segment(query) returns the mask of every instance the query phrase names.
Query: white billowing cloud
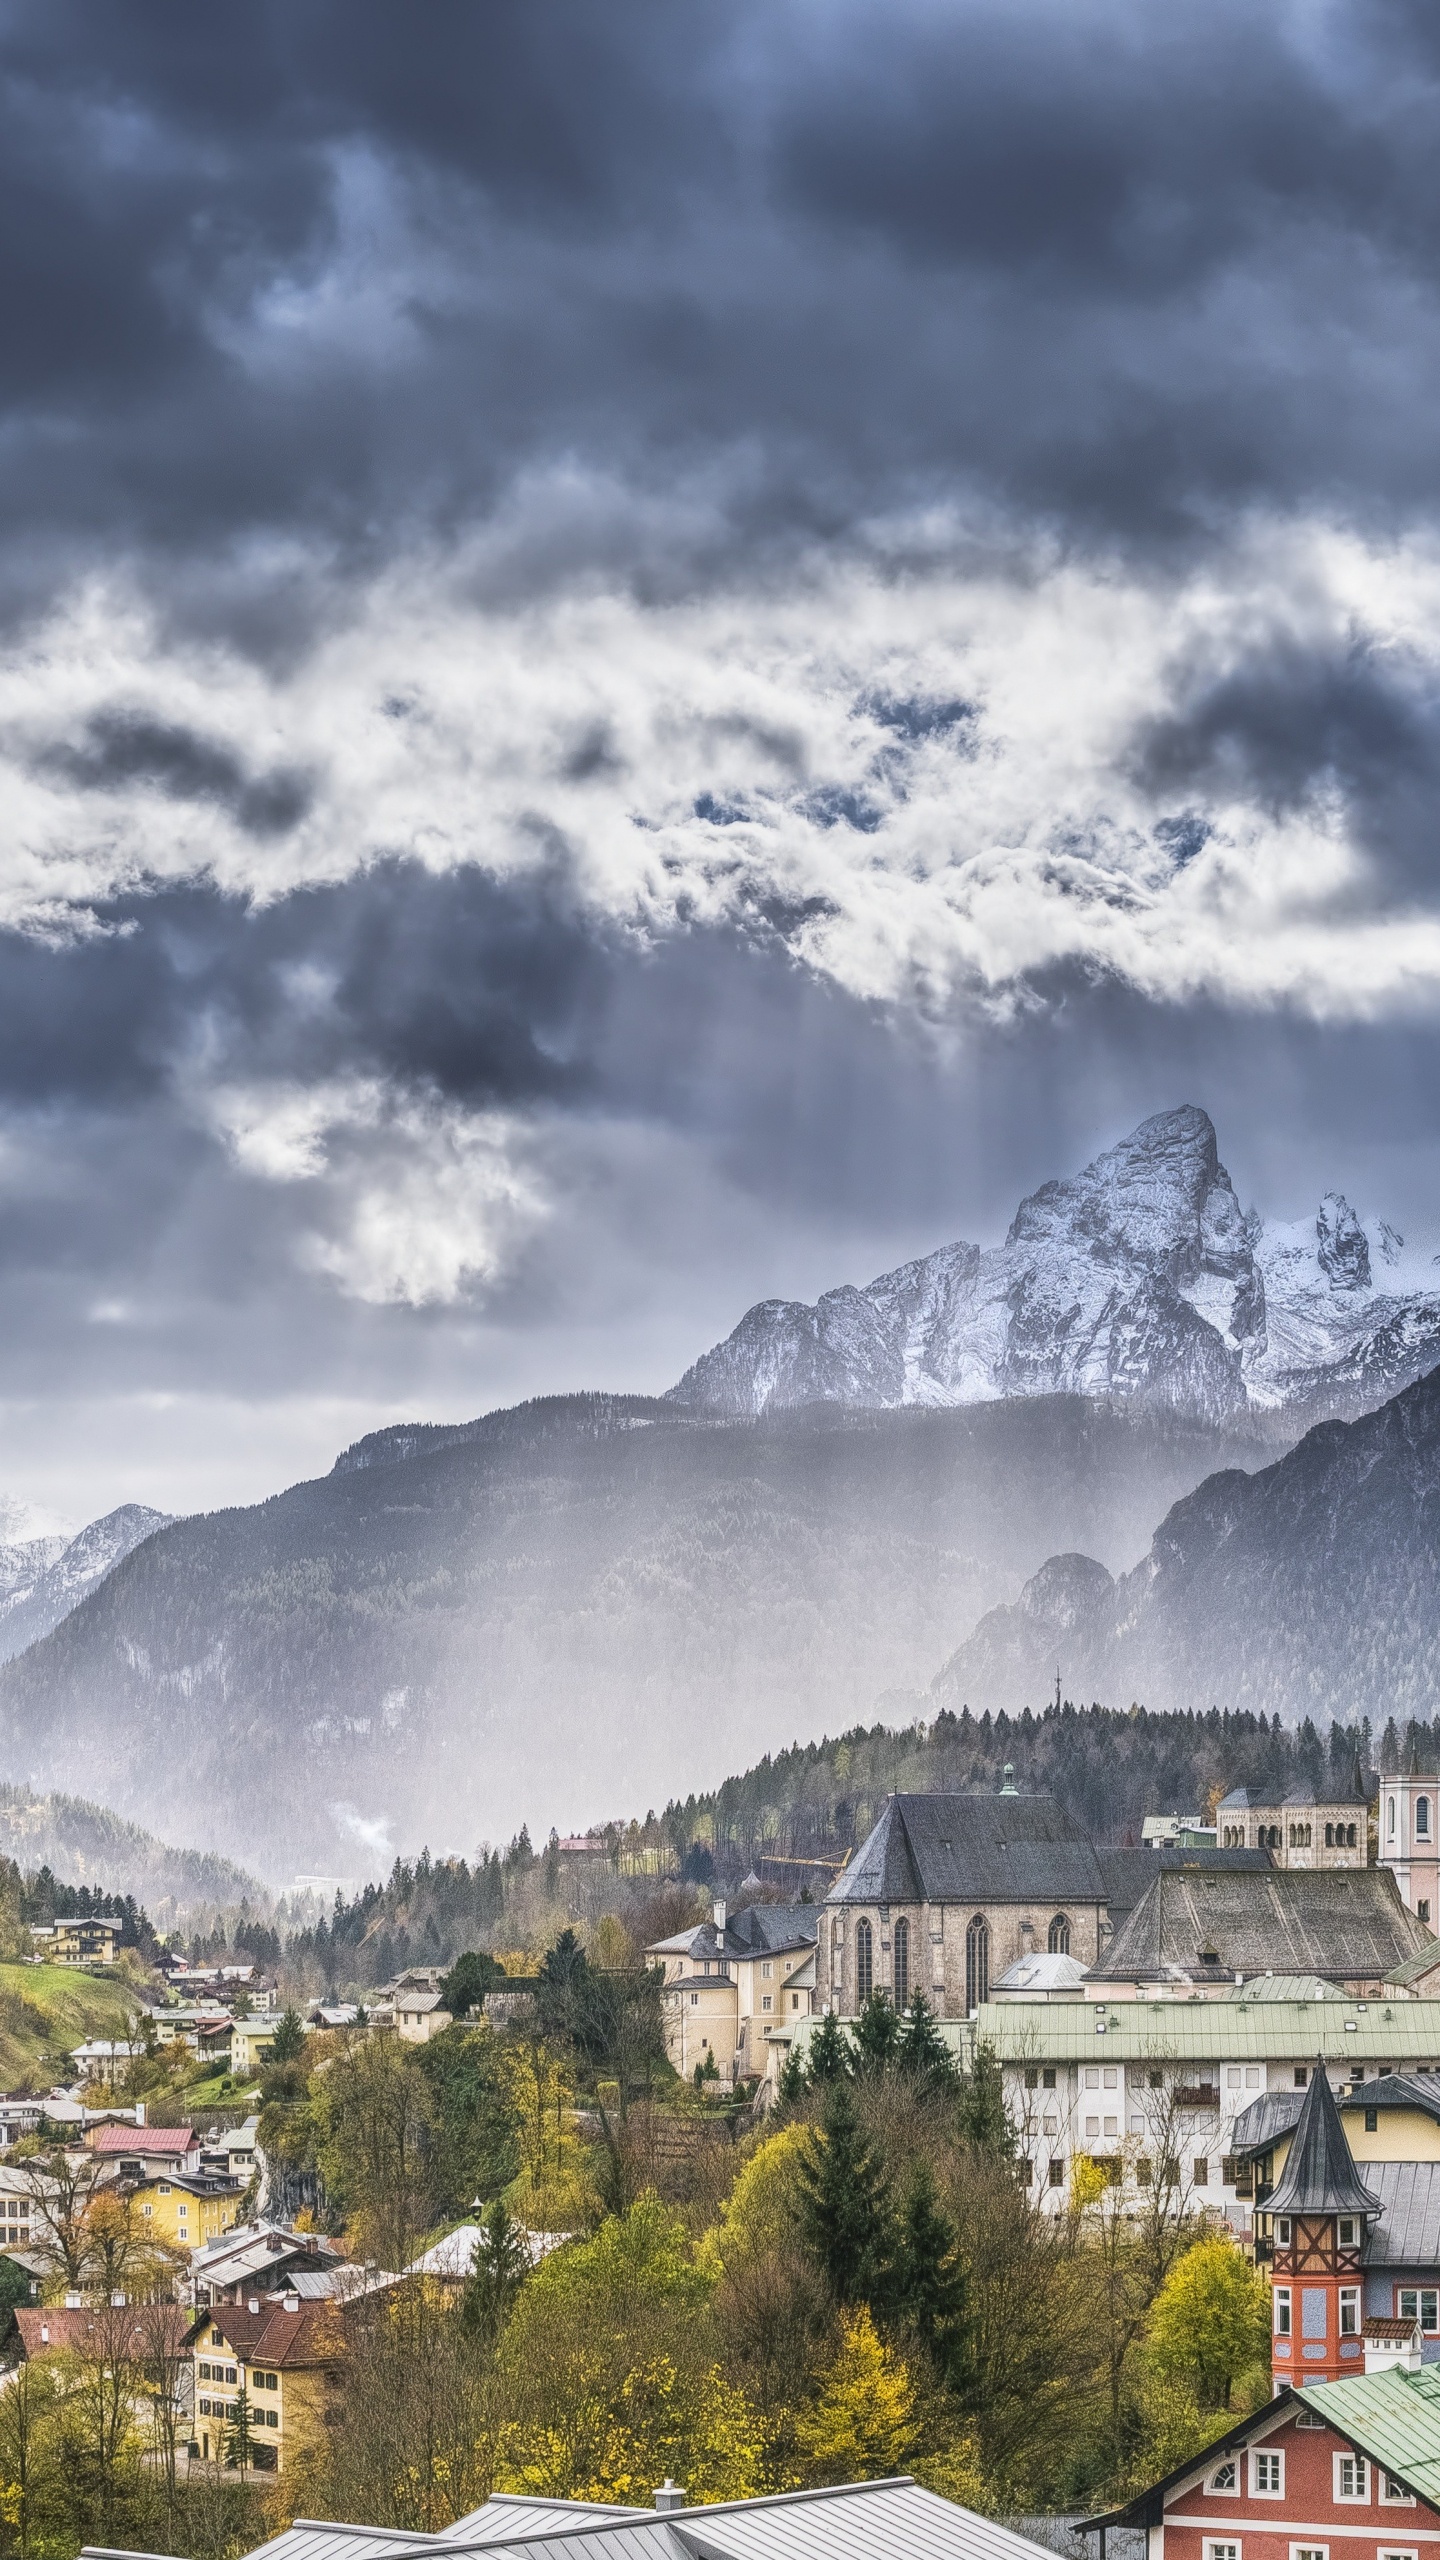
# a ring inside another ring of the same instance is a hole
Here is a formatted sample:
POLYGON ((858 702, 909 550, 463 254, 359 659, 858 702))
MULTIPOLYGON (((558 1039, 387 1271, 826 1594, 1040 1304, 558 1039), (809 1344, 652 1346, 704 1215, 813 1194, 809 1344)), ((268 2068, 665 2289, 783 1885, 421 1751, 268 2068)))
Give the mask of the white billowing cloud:
POLYGON ((466 1111, 452 1102, 395 1092, 376 1079, 358 1077, 303 1087, 291 1084, 217 1086, 204 1099, 203 1110, 242 1170, 271 1183, 315 1185, 314 1217, 301 1225, 296 1249, 302 1266, 328 1277, 348 1296, 374 1304, 450 1304, 495 1280, 547 1212, 544 1182, 527 1160, 528 1133, 517 1115, 466 1111))
MULTIPOLYGON (((220 645, 170 638, 133 593, 93 583, 0 662, 0 764, 8 816, 0 870, 0 921, 48 932, 82 929, 93 904, 133 885, 201 876, 262 901, 400 855, 437 869, 475 862, 503 876, 561 865, 582 903, 644 935, 764 915, 812 965, 857 995, 942 1016, 968 1001, 1004 1007, 1056 962, 1112 973, 1157 1000, 1290 1004, 1337 1019, 1430 1002, 1440 987, 1440 914, 1384 905, 1338 789, 1278 812, 1237 782, 1203 804, 1145 781, 1136 739, 1200 691, 1276 652, 1367 651, 1400 690, 1431 691, 1440 667, 1440 552, 1418 540, 1380 546, 1324 524, 1253 525, 1199 568, 1164 576, 1037 553, 996 566, 940 521, 876 529, 862 549, 811 558, 788 581, 655 603, 599 583, 515 604, 498 570, 502 533, 387 570, 294 661, 273 672, 220 645), (1163 822, 1182 813, 1201 819, 1179 860, 1163 822), (86 742, 139 740, 122 773, 86 742), (165 762, 175 738, 203 746, 189 777, 165 762), (925 714, 957 701, 972 708, 958 723, 925 714)), ((331 1100, 291 1097, 229 1133, 239 1159, 273 1179, 307 1180, 324 1153, 331 1100)), ((356 1223, 345 1267, 383 1295, 403 1265, 429 1268, 425 1213, 397 1171, 385 1220, 356 1223)), ((493 1141, 431 1130, 419 1192, 468 1191, 493 1141)), ((425 1288, 446 1291, 443 1254, 425 1288)))

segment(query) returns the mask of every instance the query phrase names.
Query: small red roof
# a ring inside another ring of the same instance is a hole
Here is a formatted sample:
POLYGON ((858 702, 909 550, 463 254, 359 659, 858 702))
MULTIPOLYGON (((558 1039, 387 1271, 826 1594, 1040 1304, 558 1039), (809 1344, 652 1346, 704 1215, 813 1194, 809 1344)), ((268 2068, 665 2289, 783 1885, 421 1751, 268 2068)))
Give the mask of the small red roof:
POLYGON ((16 2310, 15 2319, 26 2358, 58 2351, 78 2351, 99 2346, 104 2353, 141 2357, 153 2355, 160 2346, 167 2357, 178 2359, 184 2352, 191 2316, 181 2305, 161 2304, 97 2309, 31 2308, 16 2310))
POLYGON ((345 2353, 343 2328, 332 2302, 302 2302, 297 2309, 285 2309, 283 2299, 262 2294, 258 2312, 252 2313, 247 2304, 221 2305, 200 2313, 190 2332, 192 2341, 202 2353, 207 2334, 217 2329, 231 2351, 250 2364, 299 2367, 332 2366, 345 2353))
POLYGON ((107 2122, 88 2128, 85 2138, 88 2147, 99 2153, 155 2158, 181 2158, 200 2149, 199 2138, 192 2127, 137 2126, 107 2122))

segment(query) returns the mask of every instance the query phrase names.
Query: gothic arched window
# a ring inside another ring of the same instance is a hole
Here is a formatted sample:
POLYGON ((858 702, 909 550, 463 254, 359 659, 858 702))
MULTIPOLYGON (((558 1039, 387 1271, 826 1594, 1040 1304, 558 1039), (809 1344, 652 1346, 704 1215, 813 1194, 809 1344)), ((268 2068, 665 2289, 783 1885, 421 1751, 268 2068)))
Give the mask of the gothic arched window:
POLYGON ((1070 1950, 1070 1924, 1067 1916, 1062 1913, 1054 1916, 1049 1926, 1048 1939, 1049 1952, 1057 1954, 1068 1954, 1070 1950))
POLYGON ((873 1980, 873 1941, 871 1923, 863 1918, 857 1925, 855 1962, 856 1984, 856 2008, 862 2007, 871 1995, 873 1980))
POLYGON ((966 2009, 972 2012, 989 1999, 989 1945, 990 1935, 987 1922, 982 1915, 976 1915, 969 1924, 966 1937, 966 2009))
POLYGON ((897 2011, 903 2011, 909 2003, 909 1923, 902 1917, 895 1924, 893 1932, 893 1989, 894 2005, 897 2011))

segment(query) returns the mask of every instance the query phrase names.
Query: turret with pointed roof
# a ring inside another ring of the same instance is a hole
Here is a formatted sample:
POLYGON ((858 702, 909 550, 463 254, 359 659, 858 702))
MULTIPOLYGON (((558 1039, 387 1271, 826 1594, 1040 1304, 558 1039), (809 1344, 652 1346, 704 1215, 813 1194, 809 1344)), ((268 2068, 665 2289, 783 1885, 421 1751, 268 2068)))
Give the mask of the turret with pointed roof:
POLYGON ((1362 2261, 1367 2225, 1380 2211, 1380 2200, 1359 2179, 1323 2062, 1316 2062, 1282 2175, 1256 2215, 1257 2242, 1273 2234, 1272 2295, 1272 2373, 1276 2383, 1337 2379, 1364 2368, 1362 2261))
POLYGON ((1324 2066, 1322 2061, 1315 2067, 1282 2174, 1266 2203, 1269 2216, 1375 2216, 1380 2210, 1379 2200, 1359 2179, 1324 2066))

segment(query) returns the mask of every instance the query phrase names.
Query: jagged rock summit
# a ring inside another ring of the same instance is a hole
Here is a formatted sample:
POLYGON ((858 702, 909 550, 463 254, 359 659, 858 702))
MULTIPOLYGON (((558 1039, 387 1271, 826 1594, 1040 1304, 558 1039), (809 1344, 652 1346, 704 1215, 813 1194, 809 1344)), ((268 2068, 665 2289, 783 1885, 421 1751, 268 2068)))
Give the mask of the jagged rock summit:
POLYGON ((1190 1105, 1155 1116, 1072 1178, 1048 1182, 1022 1202, 1001 1248, 954 1243, 859 1288, 839 1287, 811 1306, 773 1299, 752 1307, 726 1341, 703 1356, 670 1393, 675 1402, 699 1410, 743 1416, 825 1400, 850 1406, 957 1405, 1062 1392, 1167 1405, 1206 1421, 1225 1422, 1249 1409, 1349 1415, 1404 1386, 1440 1359, 1440 1292, 1433 1267, 1406 1260, 1403 1238, 1381 1221, 1367 1228, 1342 1196, 1327 1192, 1313 1221, 1279 1226, 1241 1209, 1205 1111, 1190 1105))

